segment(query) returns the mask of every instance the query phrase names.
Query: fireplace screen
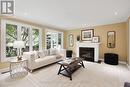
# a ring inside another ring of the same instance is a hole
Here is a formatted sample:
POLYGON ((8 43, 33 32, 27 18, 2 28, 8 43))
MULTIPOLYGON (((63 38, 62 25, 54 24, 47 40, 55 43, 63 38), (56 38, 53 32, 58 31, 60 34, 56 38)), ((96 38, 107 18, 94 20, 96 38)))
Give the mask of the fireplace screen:
POLYGON ((82 47, 80 47, 79 50, 79 57, 83 58, 85 60, 94 62, 94 48, 82 47))

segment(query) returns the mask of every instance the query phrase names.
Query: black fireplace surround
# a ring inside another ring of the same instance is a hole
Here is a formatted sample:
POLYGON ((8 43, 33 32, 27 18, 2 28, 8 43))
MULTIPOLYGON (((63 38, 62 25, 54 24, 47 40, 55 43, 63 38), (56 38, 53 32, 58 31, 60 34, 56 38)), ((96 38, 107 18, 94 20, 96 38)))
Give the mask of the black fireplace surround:
POLYGON ((79 47, 79 57, 80 57, 87 61, 91 61, 94 62, 94 48, 84 47, 79 47))

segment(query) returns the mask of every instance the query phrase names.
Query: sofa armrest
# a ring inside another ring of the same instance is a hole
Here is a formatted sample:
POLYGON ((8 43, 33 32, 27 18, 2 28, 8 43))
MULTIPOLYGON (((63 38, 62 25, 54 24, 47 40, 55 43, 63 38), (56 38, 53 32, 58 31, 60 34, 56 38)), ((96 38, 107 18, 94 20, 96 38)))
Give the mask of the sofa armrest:
POLYGON ((65 49, 61 49, 58 53, 58 55, 62 56, 62 59, 66 58, 66 50, 65 49))
POLYGON ((35 54, 30 52, 24 52, 23 54, 23 58, 26 58, 28 61, 28 69, 33 70, 35 65, 35 54))
POLYGON ((29 61, 27 62, 31 62, 35 61, 35 54, 30 52, 24 52, 23 54, 23 58, 27 59, 29 61))

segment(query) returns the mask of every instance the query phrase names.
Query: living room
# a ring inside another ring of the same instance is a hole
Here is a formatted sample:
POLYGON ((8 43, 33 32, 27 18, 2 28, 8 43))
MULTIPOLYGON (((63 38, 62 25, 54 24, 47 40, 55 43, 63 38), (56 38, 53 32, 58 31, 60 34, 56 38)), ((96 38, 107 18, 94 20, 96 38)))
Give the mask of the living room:
POLYGON ((97 2, 96 0, 78 0, 76 1, 72 0, 68 1, 64 0, 57 0, 51 1, 41 0, 37 1, 25 0, 11 0, 9 1, 5 0, 0 1, 1 6, 0 21, 0 83, 0 87, 24 87, 28 86, 33 87, 130 87, 130 64, 130 45, 130 41, 129 37, 130 31, 130 9, 129 0, 105 0, 101 0, 97 2), (63 69, 69 74, 68 78, 62 74, 63 69), (69 62, 76 61, 67 65, 63 63, 69 62), (71 72, 71 67, 72 69, 76 72, 71 72), (67 71, 69 67, 70 71, 67 71))

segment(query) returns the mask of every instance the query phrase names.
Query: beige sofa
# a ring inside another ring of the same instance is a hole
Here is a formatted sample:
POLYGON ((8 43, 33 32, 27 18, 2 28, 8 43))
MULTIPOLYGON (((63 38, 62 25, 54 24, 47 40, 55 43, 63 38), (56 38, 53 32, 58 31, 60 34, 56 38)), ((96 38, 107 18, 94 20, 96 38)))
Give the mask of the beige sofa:
POLYGON ((63 49, 60 49, 60 50, 56 52, 56 50, 54 51, 53 49, 53 53, 51 50, 37 51, 28 52, 24 52, 23 54, 23 58, 27 59, 28 61, 28 68, 30 71, 31 72, 35 69, 48 65, 59 61, 64 59, 66 54, 65 52, 67 52, 63 49), (48 52, 48 51, 49 51, 49 55, 48 52))

